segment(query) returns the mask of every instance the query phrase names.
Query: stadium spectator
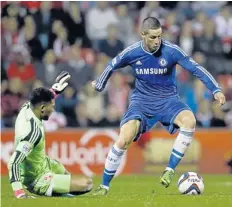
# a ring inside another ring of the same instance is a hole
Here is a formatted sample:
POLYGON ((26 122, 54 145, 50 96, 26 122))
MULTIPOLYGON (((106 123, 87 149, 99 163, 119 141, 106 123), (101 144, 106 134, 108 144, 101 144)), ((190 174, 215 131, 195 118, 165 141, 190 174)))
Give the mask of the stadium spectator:
POLYGON ((224 112, 215 104, 213 104, 212 107, 213 116, 211 120, 210 125, 212 127, 226 127, 225 118, 225 112, 224 112))
POLYGON ((107 29, 110 24, 114 24, 118 23, 118 21, 116 13, 113 9, 109 7, 108 2, 104 1, 99 1, 101 2, 96 2, 96 7, 91 8, 88 12, 87 14, 86 21, 86 29, 88 36, 92 42, 93 44, 94 49, 97 49, 98 51, 99 45, 99 41, 106 38, 107 36, 107 29))
POLYGON ((219 14, 215 17, 216 30, 216 34, 220 37, 231 37, 232 35, 232 9, 229 7, 223 7, 219 14))
POLYGON ((200 11, 196 13, 195 16, 196 16, 194 20, 193 18, 193 30, 194 36, 198 37, 199 36, 203 35, 203 31, 205 22, 207 18, 207 15, 203 12, 200 11))
POLYGON ((33 16, 28 16, 26 17, 25 18, 25 22, 24 26, 21 30, 20 35, 20 40, 21 44, 26 45, 28 49, 31 56, 34 60, 41 60, 44 54, 44 51, 42 46, 41 43, 36 35, 36 26, 32 17, 33 16))
POLYGON ((194 17, 195 14, 192 8, 191 3, 193 2, 183 1, 179 1, 177 5, 177 19, 181 22, 183 22, 187 20, 191 20, 195 18, 194 17))
POLYGON ((79 93, 79 97, 80 95, 82 97, 82 101, 84 101, 86 105, 86 109, 88 118, 90 121, 89 126, 97 127, 102 125, 101 124, 100 122, 101 122, 104 116, 104 112, 105 106, 103 94, 98 93, 92 89, 90 82, 88 82, 85 86, 83 91, 79 93))
POLYGON ((50 26, 55 18, 54 9, 52 9, 52 2, 48 1, 42 1, 40 7, 40 9, 33 15, 36 23, 37 29, 37 33, 40 35, 45 34, 49 32, 51 28, 50 26))
POLYGON ((15 53, 13 62, 11 63, 7 69, 7 74, 9 79, 15 78, 19 78, 23 83, 29 86, 31 86, 32 83, 36 78, 34 66, 33 64, 26 62, 25 52, 23 47, 17 47, 19 48, 15 48, 15 53))
POLYGON ((188 21, 186 21, 183 26, 181 30, 181 32, 179 38, 179 44, 182 49, 183 47, 183 49, 188 55, 192 55, 192 53, 194 45, 192 33, 192 22, 188 21))
POLYGON ((32 90, 33 90, 40 87, 44 87, 44 85, 42 81, 38 79, 37 79, 33 82, 32 86, 32 90))
POLYGON ((109 104, 113 104, 115 106, 115 110, 117 110, 121 116, 125 111, 127 107, 128 103, 129 88, 127 84, 126 86, 124 79, 123 81, 123 76, 119 73, 115 73, 114 75, 109 82, 107 93, 107 97, 109 104))
POLYGON ((3 122, 4 122, 4 126, 9 127, 13 127, 14 125, 15 119, 18 113, 20 108, 24 102, 25 100, 25 98, 23 96, 23 86, 22 81, 18 78, 14 78, 10 80, 7 87, 4 87, 3 83, 2 86, 5 88, 1 89, 1 110, 3 122))
POLYGON ((109 104, 106 111, 105 115, 105 119, 104 117, 102 121, 102 126, 105 127, 118 127, 120 125, 121 115, 118 111, 116 106, 111 104, 109 104))
POLYGON ((67 126, 73 126, 75 123, 76 118, 75 113, 75 108, 78 102, 76 91, 70 86, 68 86, 62 95, 58 96, 56 99, 56 111, 62 113, 66 116, 67 122, 67 126))
POLYGON ((68 8, 66 12, 63 21, 67 24, 65 24, 69 32, 70 43, 71 45, 75 43, 76 42, 81 41, 81 45, 84 47, 90 47, 91 45, 90 41, 87 36, 86 34, 85 23, 85 15, 81 12, 77 2, 69 2, 69 4, 68 8))
POLYGON ((5 48, 5 49, 10 51, 14 45, 20 44, 19 43, 19 27, 17 19, 14 17, 9 17, 5 19, 4 19, 3 23, 3 27, 2 42, 4 42, 5 48))
POLYGON ((134 28, 134 24, 133 20, 129 14, 128 11, 128 6, 125 4, 119 4, 117 7, 118 22, 121 22, 117 24, 118 36, 121 41, 123 41, 124 45, 126 46, 130 45, 131 40, 129 39, 134 35, 133 32, 134 28), (123 21, 123 25, 122 23, 123 21))
POLYGON ((88 81, 92 79, 93 73, 92 69, 90 65, 86 64, 85 60, 81 57, 81 50, 79 46, 77 45, 72 45, 69 50, 64 54, 63 59, 66 60, 62 63, 58 64, 56 70, 58 71, 62 71, 65 67, 65 70, 69 72, 72 77, 76 77, 74 79, 70 80, 70 81, 77 91, 79 91, 88 81))
POLYGON ((107 31, 108 29, 108 34, 107 39, 104 39, 100 41, 99 46, 99 50, 100 52, 105 54, 111 58, 113 58, 120 52, 124 49, 124 45, 122 41, 118 39, 118 33, 116 25, 109 25, 107 31))
POLYGON ((223 7, 226 3, 226 1, 218 1, 216 2, 209 1, 205 2, 192 2, 192 4, 193 10, 197 12, 197 11, 201 11, 205 13, 206 15, 210 17, 213 16, 218 13, 221 7, 223 7))
POLYGON ((15 18, 19 25, 20 27, 23 23, 23 20, 25 16, 29 14, 29 12, 28 8, 22 5, 21 5, 19 1, 13 1, 9 3, 8 3, 3 7, 2 12, 2 17, 8 17, 12 18, 11 17, 15 18))
POLYGON ((144 19, 150 16, 158 18, 161 20, 161 23, 165 23, 164 22, 162 18, 164 16, 166 16, 167 12, 167 10, 166 10, 160 6, 160 2, 156 1, 147 1, 144 6, 140 11, 139 18, 139 28, 141 24, 144 19))
POLYGON ((194 51, 197 51, 204 52, 205 56, 206 54, 208 58, 210 56, 213 57, 217 57, 221 55, 222 51, 221 43, 219 38, 216 34, 215 30, 215 26, 211 20, 206 20, 204 23, 204 25, 203 34, 199 37, 195 39, 194 46, 194 51))
POLYGON ((87 113, 86 106, 85 102, 81 101, 76 105, 75 111, 76 119, 76 120, 75 124, 72 126, 70 127, 80 127, 85 128, 89 126, 90 124, 90 120, 88 118, 87 113))
POLYGON ((211 104, 209 100, 202 99, 201 101, 200 99, 197 115, 196 113, 197 126, 199 126, 205 128, 209 128, 211 123, 212 115, 212 113, 210 107, 211 104))
POLYGON ((103 72, 105 65, 103 62, 99 61, 98 61, 95 66, 94 71, 94 78, 99 77, 102 72, 103 72))
MULTIPOLYGON (((180 28, 178 24, 177 15, 175 11, 171 11, 173 12, 169 12, 166 17, 165 22, 164 20, 163 26, 167 33, 170 34, 171 38, 169 38, 169 41, 172 41, 173 43, 177 43, 178 37, 180 32, 180 28)), ((191 29, 190 30, 191 32, 191 29)))
POLYGON ((42 62, 39 61, 35 62, 35 67, 36 77, 43 82, 43 83, 46 87, 50 87, 58 73, 62 71, 58 71, 57 68, 56 57, 54 51, 50 49, 49 51, 48 49, 44 56, 42 62))
MULTIPOLYGON (((51 43, 52 45, 54 40, 51 40, 52 37, 51 36, 53 27, 51 27, 54 21, 60 21, 55 19, 59 18, 58 17, 62 16, 62 12, 60 10, 58 14, 54 8, 52 8, 52 3, 54 2, 46 1, 42 1, 40 7, 40 9, 36 11, 33 15, 36 25, 37 35, 42 45, 43 49, 47 50, 45 49, 51 48, 51 43)), ((53 37, 54 39, 56 38, 54 37, 53 37)))
POLYGON ((206 20, 204 24, 204 30, 203 35, 200 36, 195 38, 194 41, 194 52, 203 52, 207 57, 207 64, 208 68, 207 68, 210 72, 213 71, 217 71, 219 72, 223 70, 223 64, 220 63, 220 59, 222 58, 222 44, 220 38, 216 35, 215 26, 211 20, 206 20))
POLYGON ((54 20, 54 21, 51 26, 51 30, 49 34, 48 41, 48 43, 44 38, 40 38, 40 40, 44 48, 53 48, 54 41, 55 41, 57 37, 59 32, 64 26, 64 25, 61 20, 57 20, 58 19, 54 20))
POLYGON ((62 27, 58 29, 57 33, 57 37, 54 42, 53 47, 53 49, 57 57, 61 60, 62 60, 63 53, 68 49, 70 44, 68 40, 68 34, 66 28, 62 27))

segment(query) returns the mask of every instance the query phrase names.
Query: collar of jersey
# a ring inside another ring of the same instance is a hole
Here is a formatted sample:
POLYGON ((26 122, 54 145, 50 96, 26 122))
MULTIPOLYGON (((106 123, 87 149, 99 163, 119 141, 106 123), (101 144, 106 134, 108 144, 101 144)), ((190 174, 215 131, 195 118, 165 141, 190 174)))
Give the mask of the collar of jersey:
POLYGON ((27 112, 27 119, 29 119, 33 117, 38 124, 42 124, 42 120, 41 122, 36 116, 32 110, 30 106, 30 102, 29 105, 29 107, 26 112, 27 112))
POLYGON ((141 41, 141 47, 143 50, 145 52, 151 55, 155 54, 159 49, 162 43, 161 41, 161 43, 157 50, 152 53, 145 50, 143 46, 143 41, 141 41))

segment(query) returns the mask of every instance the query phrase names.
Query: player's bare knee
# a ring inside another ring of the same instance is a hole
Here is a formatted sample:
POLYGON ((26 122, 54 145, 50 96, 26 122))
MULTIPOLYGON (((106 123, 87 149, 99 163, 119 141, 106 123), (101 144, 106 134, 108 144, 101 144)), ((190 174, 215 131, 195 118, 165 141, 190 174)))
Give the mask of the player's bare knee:
POLYGON ((182 122, 182 126, 181 127, 188 129, 195 129, 196 124, 196 120, 194 116, 195 115, 188 115, 184 117, 183 116, 182 122))
POLYGON ((132 143, 135 136, 137 135, 140 123, 140 121, 138 120, 130 120, 121 127, 120 132, 119 138, 117 142, 116 141, 117 146, 121 149, 127 149, 131 143, 132 143))
POLYGON ((196 120, 194 115, 191 111, 187 110, 183 110, 185 111, 181 111, 177 116, 174 122, 176 124, 181 128, 190 129, 195 129, 196 124, 196 120))
POLYGON ((131 139, 132 140, 128 140, 128 137, 125 137, 121 135, 117 141, 116 142, 116 146, 121 149, 125 150, 128 149, 128 148, 130 144, 130 142, 131 144, 133 140, 131 139))

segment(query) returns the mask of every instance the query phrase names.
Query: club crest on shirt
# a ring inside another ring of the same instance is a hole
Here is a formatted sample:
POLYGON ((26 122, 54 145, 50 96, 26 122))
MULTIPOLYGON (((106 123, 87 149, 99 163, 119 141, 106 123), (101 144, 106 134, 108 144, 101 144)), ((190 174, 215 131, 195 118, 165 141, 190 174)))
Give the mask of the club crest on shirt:
POLYGON ((26 143, 23 147, 23 151, 25 154, 29 153, 30 149, 30 148, 26 143))
POLYGON ((167 64, 167 60, 163 58, 162 57, 159 61, 160 66, 161 66, 165 67, 167 64))

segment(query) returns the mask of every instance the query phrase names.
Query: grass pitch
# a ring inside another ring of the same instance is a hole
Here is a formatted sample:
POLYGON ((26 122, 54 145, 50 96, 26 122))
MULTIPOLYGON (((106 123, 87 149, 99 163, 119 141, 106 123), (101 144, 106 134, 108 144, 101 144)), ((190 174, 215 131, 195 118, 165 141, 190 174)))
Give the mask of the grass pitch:
MULTIPOLYGON (((69 207, 125 207, 191 207, 232 207, 232 175, 202 175, 204 179, 205 189, 204 194, 199 196, 183 195, 179 195, 177 187, 177 180, 180 175, 176 175, 172 185, 166 189, 159 184, 159 176, 143 175, 131 175, 129 176, 120 176, 114 179, 111 185, 111 191, 107 196, 101 197, 95 197, 91 195, 91 193, 73 198, 50 198, 37 196, 37 199, 18 200, 13 197, 13 194, 7 177, 1 177, 1 203, 3 207, 69 207)), ((101 178, 99 176, 94 178, 95 188, 96 188, 100 182, 101 178)))

